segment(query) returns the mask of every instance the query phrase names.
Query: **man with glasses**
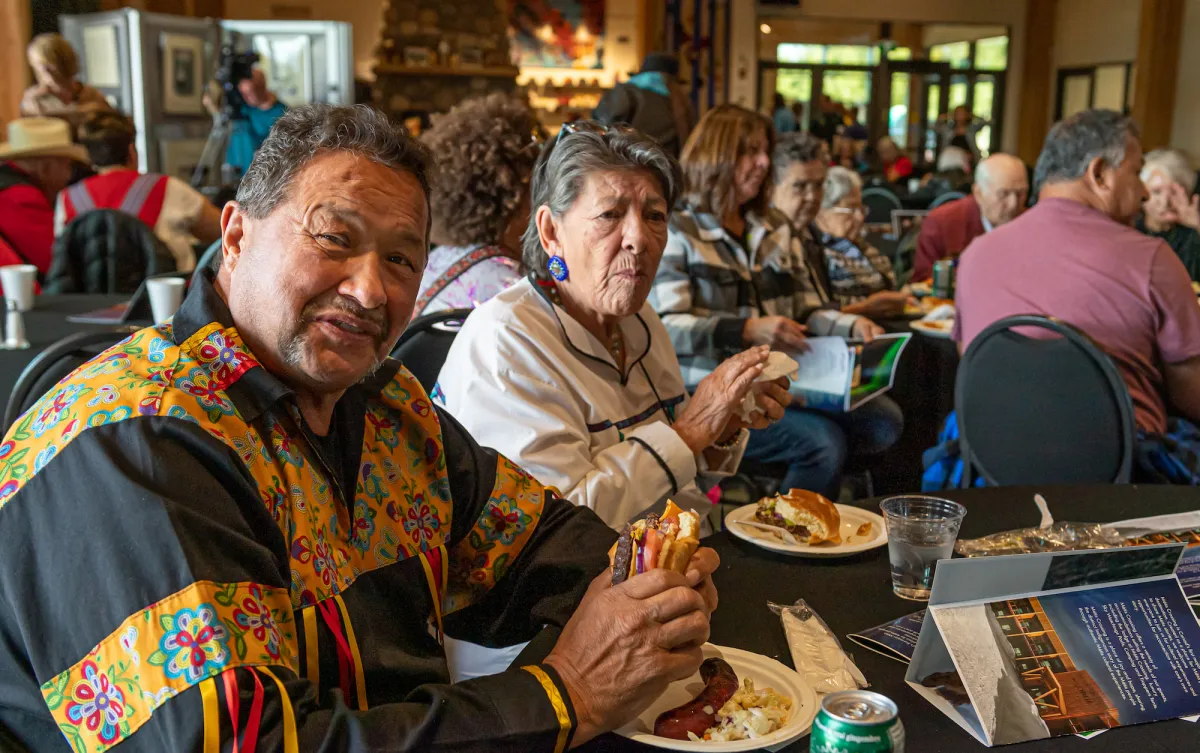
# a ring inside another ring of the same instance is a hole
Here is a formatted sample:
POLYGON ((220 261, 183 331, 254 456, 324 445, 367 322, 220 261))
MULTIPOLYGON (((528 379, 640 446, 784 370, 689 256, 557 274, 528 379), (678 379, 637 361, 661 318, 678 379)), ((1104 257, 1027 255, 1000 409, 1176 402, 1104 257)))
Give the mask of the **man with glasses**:
POLYGON ((1028 177, 1024 163, 1016 157, 1008 154, 993 154, 978 165, 971 195, 945 204, 924 217, 917 245, 912 281, 930 280, 934 263, 943 259, 957 258, 973 240, 1019 216, 1026 208, 1029 191, 1028 177))

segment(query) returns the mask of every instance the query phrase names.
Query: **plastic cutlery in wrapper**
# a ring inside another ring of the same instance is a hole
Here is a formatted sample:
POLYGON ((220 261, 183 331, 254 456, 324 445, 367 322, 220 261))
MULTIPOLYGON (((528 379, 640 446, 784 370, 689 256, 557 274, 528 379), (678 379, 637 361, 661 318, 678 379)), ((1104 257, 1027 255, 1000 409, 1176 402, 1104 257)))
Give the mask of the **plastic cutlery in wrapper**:
POLYGON ((802 599, 789 606, 768 603, 768 607, 772 612, 780 615, 795 669, 819 695, 870 687, 868 682, 849 656, 844 652, 834 634, 817 614, 802 599))
MULTIPOLYGON (((762 373, 755 379, 755 383, 773 381, 783 376, 794 381, 799 376, 799 364, 785 353, 778 351, 771 351, 762 373)), ((753 413, 759 410, 755 397, 756 393, 753 389, 745 395, 738 416, 745 422, 749 423, 753 413)))

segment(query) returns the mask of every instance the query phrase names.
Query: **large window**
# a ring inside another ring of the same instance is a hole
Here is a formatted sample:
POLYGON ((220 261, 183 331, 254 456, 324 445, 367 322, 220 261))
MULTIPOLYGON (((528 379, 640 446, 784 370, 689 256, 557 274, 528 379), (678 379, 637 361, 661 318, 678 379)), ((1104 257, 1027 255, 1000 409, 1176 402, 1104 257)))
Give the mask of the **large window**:
POLYGON ((1058 74, 1055 119, 1060 120, 1083 110, 1095 108, 1111 109, 1128 114, 1131 110, 1133 94, 1133 63, 1120 62, 1083 68, 1059 69, 1058 74))
POLYGON ((776 57, 779 63, 798 63, 867 66, 877 64, 879 55, 878 47, 863 45, 829 45, 782 43, 777 46, 776 57))

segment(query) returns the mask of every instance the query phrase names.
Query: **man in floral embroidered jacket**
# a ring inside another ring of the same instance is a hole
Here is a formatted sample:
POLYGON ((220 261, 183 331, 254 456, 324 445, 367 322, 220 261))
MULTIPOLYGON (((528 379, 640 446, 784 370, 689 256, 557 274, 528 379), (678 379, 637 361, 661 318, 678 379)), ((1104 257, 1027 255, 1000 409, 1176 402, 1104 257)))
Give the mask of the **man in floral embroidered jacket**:
POLYGON ((386 356, 408 319, 425 261, 428 208, 424 150, 378 113, 365 108, 316 106, 294 109, 278 123, 224 214, 220 271, 200 271, 174 321, 136 333, 75 372, 19 419, 0 446, 0 734, 36 751, 371 751, 560 751, 628 721, 671 681, 696 671, 715 595, 709 576, 718 563, 710 550, 699 551, 687 576, 657 571, 611 588, 602 573, 614 534, 590 511, 564 502, 495 452, 478 446, 452 418, 434 409, 414 377, 386 356), (545 624, 564 628, 545 661, 451 686, 439 640, 443 633, 494 646, 526 641, 545 624))

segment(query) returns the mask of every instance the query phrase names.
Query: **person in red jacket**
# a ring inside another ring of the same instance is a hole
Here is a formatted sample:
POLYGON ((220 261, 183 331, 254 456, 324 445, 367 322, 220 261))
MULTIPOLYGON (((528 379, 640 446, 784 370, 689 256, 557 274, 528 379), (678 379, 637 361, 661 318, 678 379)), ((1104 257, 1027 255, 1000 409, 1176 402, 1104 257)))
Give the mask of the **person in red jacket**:
POLYGON ((931 279, 933 266, 938 260, 957 258, 973 240, 989 231, 1014 219, 1026 209, 1029 189, 1028 178, 1024 163, 1014 156, 1005 154, 993 154, 978 165, 975 174, 975 182, 970 196, 946 203, 929 213, 922 222, 914 263, 912 281, 917 282, 931 279))
POLYGON ((50 268, 54 233, 54 203, 58 192, 66 187, 71 176, 73 161, 89 164, 87 152, 83 147, 73 144, 68 123, 60 118, 17 118, 7 125, 8 140, 0 144, 0 265, 27 263, 34 264, 43 276, 50 268))

